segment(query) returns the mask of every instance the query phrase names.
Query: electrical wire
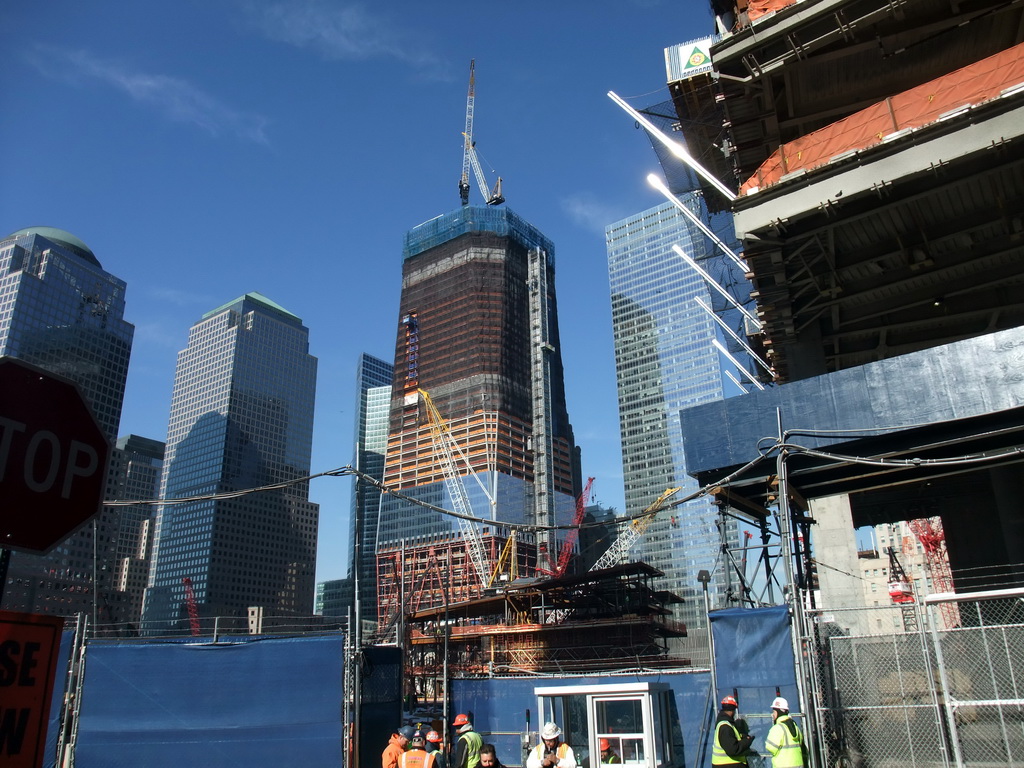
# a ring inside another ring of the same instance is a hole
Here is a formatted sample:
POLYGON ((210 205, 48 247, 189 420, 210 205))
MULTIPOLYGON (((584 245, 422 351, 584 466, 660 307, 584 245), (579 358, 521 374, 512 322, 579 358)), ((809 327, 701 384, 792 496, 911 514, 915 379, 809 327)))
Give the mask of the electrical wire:
POLYGON ((414 498, 386 485, 381 481, 349 465, 294 479, 252 488, 167 499, 115 500, 102 502, 107 507, 178 505, 203 501, 233 499, 256 493, 283 489, 322 477, 354 477, 357 482, 364 482, 377 488, 380 492, 443 515, 485 525, 498 526, 511 530, 527 532, 585 529, 627 525, 708 495, 715 489, 726 486, 780 450, 811 456, 829 461, 883 467, 902 467, 963 466, 997 461, 1008 457, 1024 455, 1024 449, 1016 448, 992 454, 971 454, 954 457, 923 459, 892 459, 850 456, 823 451, 793 443, 781 442, 775 437, 762 437, 757 444, 758 456, 715 482, 709 483, 684 496, 665 503, 653 510, 647 509, 636 514, 617 516, 612 519, 588 523, 553 525, 505 522, 457 512, 414 498))

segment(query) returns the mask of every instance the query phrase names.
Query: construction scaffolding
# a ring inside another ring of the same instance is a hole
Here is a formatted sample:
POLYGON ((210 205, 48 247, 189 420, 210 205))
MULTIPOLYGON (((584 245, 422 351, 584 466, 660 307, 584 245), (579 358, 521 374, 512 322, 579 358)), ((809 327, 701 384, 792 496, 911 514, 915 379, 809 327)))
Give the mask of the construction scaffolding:
POLYGON ((479 598, 421 610, 409 609, 407 617, 407 674, 420 698, 430 698, 441 689, 445 646, 448 650, 448 673, 461 677, 524 672, 542 673, 575 671, 628 669, 638 667, 687 667, 689 660, 669 656, 667 638, 686 636, 686 627, 670 618, 668 605, 682 601, 673 593, 656 590, 651 582, 665 574, 645 563, 631 563, 582 575, 548 580, 524 580, 479 598))

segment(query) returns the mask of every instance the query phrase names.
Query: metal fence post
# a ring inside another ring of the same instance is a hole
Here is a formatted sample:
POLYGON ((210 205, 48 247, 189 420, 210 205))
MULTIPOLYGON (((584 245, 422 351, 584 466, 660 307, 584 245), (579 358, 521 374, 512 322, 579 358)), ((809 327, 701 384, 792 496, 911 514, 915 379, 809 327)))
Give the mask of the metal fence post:
POLYGON ((927 609, 926 614, 937 666, 943 706, 946 714, 949 737, 951 744, 954 761, 956 768, 963 768, 964 764, 960 748, 958 729, 956 723, 955 712, 949 699, 949 693, 950 689, 940 640, 938 635, 935 611, 931 603, 926 601, 927 609))

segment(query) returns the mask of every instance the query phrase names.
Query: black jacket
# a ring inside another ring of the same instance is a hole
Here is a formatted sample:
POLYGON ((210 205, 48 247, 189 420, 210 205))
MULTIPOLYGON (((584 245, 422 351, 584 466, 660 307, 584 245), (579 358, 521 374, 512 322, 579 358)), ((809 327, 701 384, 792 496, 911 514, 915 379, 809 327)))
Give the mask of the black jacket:
POLYGON ((724 710, 719 712, 715 726, 720 745, 729 757, 739 757, 748 751, 755 738, 750 735, 743 735, 738 740, 732 726, 735 726, 732 714, 727 714, 724 710), (720 728, 723 722, 728 724, 732 727, 720 728))

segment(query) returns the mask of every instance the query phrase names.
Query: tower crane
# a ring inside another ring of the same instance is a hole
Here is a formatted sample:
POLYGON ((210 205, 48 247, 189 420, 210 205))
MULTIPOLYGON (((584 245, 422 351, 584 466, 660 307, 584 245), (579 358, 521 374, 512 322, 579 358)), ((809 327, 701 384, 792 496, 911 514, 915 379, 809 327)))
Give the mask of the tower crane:
POLYGON ((191 635, 196 636, 200 635, 201 631, 196 598, 191 578, 186 576, 181 579, 185 589, 187 610, 189 616, 191 635))
POLYGON ((660 509, 664 506, 665 502, 679 491, 680 487, 672 487, 666 489, 660 496, 645 509, 643 514, 630 522, 619 534, 613 543, 589 570, 593 571, 611 567, 620 563, 633 545, 646 531, 660 509))
MULTIPOLYGON (((908 520, 908 526, 922 546, 926 559, 934 591, 938 593, 954 591, 954 587, 943 525, 940 517, 936 517, 908 520)), ((960 625, 959 609, 956 603, 942 603, 939 607, 946 628, 951 629, 960 625)))
POLYGON ((570 559, 579 536, 579 527, 582 523, 586 512, 587 503, 590 498, 591 490, 595 477, 590 477, 577 500, 575 513, 572 525, 568 532, 561 548, 557 563, 553 571, 549 572, 553 578, 559 578, 565 575, 570 559))
POLYGON ((499 177, 493 189, 489 188, 475 149, 475 142, 473 138, 473 130, 475 99, 475 58, 471 61, 466 113, 465 131, 463 132, 464 142, 464 151, 462 175, 459 184, 459 190, 462 206, 468 205, 470 192, 469 175, 472 167, 480 193, 485 199, 487 205, 498 205, 504 202, 501 190, 502 179, 499 177))
POLYGON ((475 523, 467 518, 472 513, 469 497, 461 477, 455 466, 454 453, 458 453, 464 464, 470 466, 468 459, 451 434, 449 426, 436 407, 427 391, 419 388, 426 410, 435 454, 442 468, 446 484, 458 517, 461 532, 466 545, 470 561, 477 574, 478 581, 483 587, 488 581, 489 574, 486 570, 483 545, 475 523))

